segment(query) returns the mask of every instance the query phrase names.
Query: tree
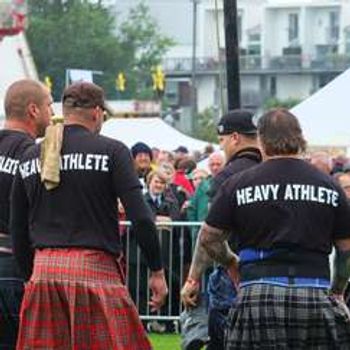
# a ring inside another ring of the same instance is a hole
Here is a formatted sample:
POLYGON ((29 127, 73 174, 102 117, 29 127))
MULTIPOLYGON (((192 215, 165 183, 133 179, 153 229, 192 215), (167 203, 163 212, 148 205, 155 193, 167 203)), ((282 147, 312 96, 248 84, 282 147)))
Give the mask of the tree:
POLYGON ((140 98, 144 97, 149 98, 153 96, 154 92, 152 88, 152 73, 156 66, 160 65, 162 58, 166 52, 175 43, 172 39, 162 35, 156 22, 151 16, 148 7, 140 2, 135 8, 131 9, 128 18, 121 25, 119 34, 122 51, 129 57, 128 65, 126 68, 127 75, 129 76, 129 83, 135 95, 140 98))
POLYGON ((116 18, 100 1, 92 3, 85 0, 57 0, 45 1, 29 0, 29 15, 30 21, 27 34, 34 58, 37 65, 40 77, 49 76, 53 82, 53 92, 55 99, 59 99, 65 84, 65 72, 67 68, 84 69, 102 71, 103 76, 96 76, 95 81, 105 88, 108 98, 115 98, 117 93, 115 87, 115 82, 118 72, 123 72, 126 77, 126 97, 136 96, 139 86, 135 83, 149 71, 149 79, 151 80, 151 67, 159 63, 172 42, 169 38, 161 35, 155 22, 151 17, 146 7, 139 5, 130 11, 128 18, 120 26, 120 30, 116 32, 116 18), (133 32, 132 27, 140 29, 133 32), (153 36, 152 41, 149 36, 153 36))
POLYGON ((196 120, 194 134, 193 136, 199 139, 207 141, 211 143, 217 143, 218 139, 217 136, 215 119, 215 115, 217 115, 217 111, 213 108, 207 108, 201 113, 200 113, 196 116, 196 120))
POLYGON ((266 100, 264 104, 264 110, 268 110, 274 108, 285 108, 289 109, 293 107, 301 102, 301 100, 297 98, 291 98, 284 100, 280 100, 276 98, 270 98, 266 100))

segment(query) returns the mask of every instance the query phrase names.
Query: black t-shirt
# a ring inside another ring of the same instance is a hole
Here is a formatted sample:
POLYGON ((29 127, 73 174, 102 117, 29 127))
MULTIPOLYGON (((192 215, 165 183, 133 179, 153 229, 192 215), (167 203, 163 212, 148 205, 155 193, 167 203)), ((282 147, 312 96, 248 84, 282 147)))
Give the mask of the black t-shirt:
MULTIPOLYGON (((26 152, 19 166, 19 171, 15 181, 16 187, 15 196, 21 196, 21 186, 28 199, 27 208, 29 216, 29 227, 30 241, 34 247, 81 247, 104 250, 114 254, 119 253, 121 246, 118 231, 118 219, 117 198, 130 191, 137 189, 141 198, 140 184, 135 171, 130 153, 127 147, 122 143, 100 135, 94 135, 82 126, 74 125, 64 127, 63 144, 61 154, 60 176, 61 180, 58 187, 48 192, 40 182, 40 166, 39 161, 40 145, 33 146, 26 152)), ((151 215, 145 204, 143 210, 146 219, 151 215)))
POLYGON ((211 226, 232 231, 237 235, 239 250, 246 248, 263 249, 268 249, 281 246, 293 246, 326 254, 330 254, 333 240, 350 237, 350 209, 345 195, 341 188, 327 175, 320 172, 314 167, 303 160, 291 158, 278 158, 269 160, 230 178, 221 188, 212 205, 206 221, 211 226))
POLYGON ((17 170, 18 164, 21 157, 26 149, 34 144, 34 139, 28 134, 24 132, 4 129, 0 131, 0 232, 8 234, 9 232, 8 226, 9 224, 9 208, 10 192, 12 183, 17 170))

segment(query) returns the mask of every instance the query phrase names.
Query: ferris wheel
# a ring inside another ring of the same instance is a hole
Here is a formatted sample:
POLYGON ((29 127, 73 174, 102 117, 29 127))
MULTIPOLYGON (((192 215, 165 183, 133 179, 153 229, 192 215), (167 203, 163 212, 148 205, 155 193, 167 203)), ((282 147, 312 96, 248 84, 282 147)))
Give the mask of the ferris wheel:
POLYGON ((6 36, 16 35, 25 30, 27 13, 27 0, 0 0, 0 41, 6 36))

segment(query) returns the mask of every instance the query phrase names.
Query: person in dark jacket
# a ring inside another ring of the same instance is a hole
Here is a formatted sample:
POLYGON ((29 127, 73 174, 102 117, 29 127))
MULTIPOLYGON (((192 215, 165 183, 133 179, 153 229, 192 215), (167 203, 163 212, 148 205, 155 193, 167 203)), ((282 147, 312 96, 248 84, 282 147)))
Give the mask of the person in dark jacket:
POLYGON ((6 92, 4 104, 6 116, 4 129, 0 131, 0 349, 14 349, 16 345, 17 333, 19 321, 19 311, 22 299, 24 279, 16 265, 11 247, 11 236, 9 228, 10 204, 10 190, 20 159, 25 151, 35 143, 35 138, 43 136, 52 115, 52 98, 46 87, 39 82, 28 79, 21 79, 10 85, 6 92))
MULTIPOLYGON (((223 170, 214 177, 209 191, 210 202, 212 202, 223 183, 232 176, 242 171, 255 166, 261 162, 262 157, 257 144, 257 130, 254 121, 254 116, 251 112, 244 110, 232 110, 226 114, 220 119, 217 129, 220 145, 225 154, 227 160, 223 170)), ((210 340, 208 345, 208 349, 223 349, 224 345, 224 331, 230 306, 234 303, 236 295, 236 291, 227 270, 220 265, 209 275, 208 290, 208 304, 209 308, 208 323, 208 333, 210 340)), ((192 282, 187 281, 182 290, 183 301, 186 303, 186 298, 194 286, 192 282)), ((195 251, 191 266, 196 263, 197 256, 195 251)), ((236 242, 234 240, 229 243, 235 249, 236 242)))
MULTIPOLYGON (((344 302, 344 291, 350 275, 350 210, 345 193, 331 177, 302 159, 306 144, 297 118, 286 109, 277 109, 266 112, 258 121, 258 137, 264 157, 263 163, 233 176, 226 181, 217 194, 199 234, 198 251, 203 251, 230 271, 234 282, 240 287, 236 303, 231 309, 225 343, 225 350, 276 349, 348 349, 350 342, 350 313, 344 302), (226 242, 230 232, 236 236, 239 260, 226 242), (329 255, 335 247, 334 274, 330 277, 329 255)), ((195 282, 206 264, 206 256, 198 252, 198 258, 193 265, 189 275, 188 287, 183 296, 187 305, 195 304, 198 291, 195 282)))
POLYGON ((146 144, 142 142, 138 142, 132 146, 131 149, 132 157, 133 155, 135 169, 139 179, 142 186, 143 193, 147 192, 146 191, 146 183, 147 175, 151 172, 152 168, 152 164, 153 156, 152 149, 146 144))
POLYGON ((119 229, 116 202, 120 199, 134 228, 133 233, 151 269, 149 283, 151 294, 149 304, 154 311, 160 309, 166 298, 167 290, 156 228, 149 209, 144 201, 129 149, 121 142, 99 135, 98 132, 103 121, 105 107, 103 90, 93 83, 78 82, 67 87, 64 91, 62 101, 65 125, 53 125, 48 128, 43 142, 29 148, 22 157, 12 188, 10 228, 13 240, 14 254, 21 269, 29 280, 26 285, 22 304, 17 349, 121 349, 148 350, 152 348, 123 280, 122 273, 118 263, 122 247, 119 229))

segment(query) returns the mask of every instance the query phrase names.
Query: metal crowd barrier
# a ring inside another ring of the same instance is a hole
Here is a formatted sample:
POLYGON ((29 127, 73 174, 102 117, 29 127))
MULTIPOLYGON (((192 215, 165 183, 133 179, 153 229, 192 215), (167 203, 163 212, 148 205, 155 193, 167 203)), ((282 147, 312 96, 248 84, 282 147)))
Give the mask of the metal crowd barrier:
POLYGON ((142 320, 177 321, 182 311, 182 307, 180 299, 180 291, 187 274, 195 242, 196 235, 202 222, 156 222, 162 252, 169 292, 166 304, 162 308, 158 313, 151 313, 148 303, 150 296, 150 292, 148 284, 150 273, 133 236, 130 222, 123 220, 120 224, 123 239, 126 268, 126 283, 142 320))

